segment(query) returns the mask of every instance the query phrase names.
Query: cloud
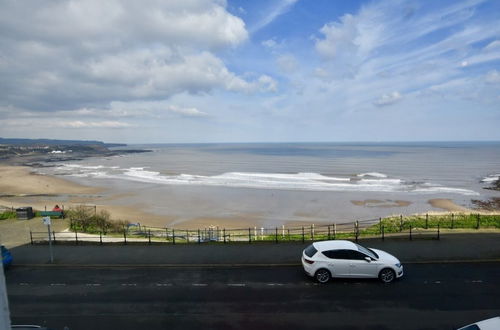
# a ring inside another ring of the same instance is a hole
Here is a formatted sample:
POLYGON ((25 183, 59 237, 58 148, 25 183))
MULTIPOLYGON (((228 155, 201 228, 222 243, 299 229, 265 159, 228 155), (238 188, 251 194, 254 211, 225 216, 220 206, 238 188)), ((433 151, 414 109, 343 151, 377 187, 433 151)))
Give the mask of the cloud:
POLYGON ((274 49, 277 45, 277 42, 273 39, 267 39, 269 40, 261 41, 263 42, 261 44, 265 47, 270 49, 274 49))
POLYGON ((492 70, 488 72, 485 78, 485 81, 490 84, 496 84, 500 83, 500 72, 496 70, 492 70))
POLYGON ((197 110, 199 109, 193 108, 183 108, 175 105, 171 105, 167 107, 167 111, 178 114, 182 116, 191 117, 203 117, 208 115, 207 113, 197 110))
POLYGON ((297 59, 293 55, 289 54, 283 54, 285 55, 280 55, 277 59, 277 63, 279 68, 284 72, 288 73, 292 73, 298 69, 299 63, 297 59))
POLYGON ((267 14, 262 17, 251 29, 252 33, 253 33, 261 29, 270 24, 278 17, 282 15, 288 11, 298 0, 280 0, 277 5, 272 8, 266 10, 267 14))
POLYGON ((402 95, 399 92, 395 91, 389 94, 383 94, 379 99, 374 102, 375 105, 380 107, 394 104, 398 102, 402 99, 402 95))
POLYGON ((115 0, 102 2, 98 0, 72 1, 58 1, 42 0, 33 3, 5 2, 0 3, 0 28, 3 32, 0 41, 0 106, 10 106, 31 111, 50 111, 81 108, 104 107, 114 101, 124 102, 166 99, 178 93, 208 93, 218 89, 236 92, 246 92, 256 90, 257 81, 248 81, 228 69, 217 53, 221 50, 238 46, 249 38, 243 20, 227 12, 225 0, 149 1, 140 4, 133 1, 115 0))
POLYGON ((7 125, 10 127, 28 128, 39 127, 43 127, 45 129, 58 128, 65 129, 79 129, 96 128, 115 129, 119 129, 133 127, 133 125, 124 122, 114 121, 99 121, 95 122, 78 120, 74 121, 67 121, 63 119, 58 119, 39 118, 35 120, 22 120, 10 119, 0 120, 3 125, 7 125))

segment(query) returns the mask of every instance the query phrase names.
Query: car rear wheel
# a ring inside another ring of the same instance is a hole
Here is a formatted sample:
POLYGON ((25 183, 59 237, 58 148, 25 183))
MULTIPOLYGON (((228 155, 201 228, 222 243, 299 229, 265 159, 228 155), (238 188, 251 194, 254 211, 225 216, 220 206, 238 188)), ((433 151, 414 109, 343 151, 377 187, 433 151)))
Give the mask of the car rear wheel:
POLYGON ((386 268, 384 269, 382 269, 379 274, 379 279, 384 283, 390 283, 394 281, 396 277, 395 273, 392 269, 386 268))
POLYGON ((315 274, 315 279, 320 283, 327 283, 331 278, 331 276, 330 272, 326 269, 319 269, 315 274))

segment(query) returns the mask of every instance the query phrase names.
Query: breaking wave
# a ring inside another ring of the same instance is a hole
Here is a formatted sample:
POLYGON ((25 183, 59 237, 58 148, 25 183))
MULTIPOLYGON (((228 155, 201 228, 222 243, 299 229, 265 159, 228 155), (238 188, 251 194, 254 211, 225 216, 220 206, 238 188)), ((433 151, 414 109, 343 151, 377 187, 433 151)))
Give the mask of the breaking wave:
POLYGON ((332 176, 306 172, 289 174, 279 173, 229 172, 211 176, 188 174, 167 175, 141 167, 134 167, 126 168, 98 166, 85 166, 72 164, 68 165, 64 164, 57 168, 58 173, 78 177, 118 179, 149 183, 171 185, 184 185, 207 186, 262 189, 309 191, 383 192, 403 192, 423 194, 448 193, 466 195, 479 195, 474 191, 466 189, 448 187, 427 183, 409 183, 397 178, 389 178, 386 174, 375 172, 363 173, 352 176, 332 176))

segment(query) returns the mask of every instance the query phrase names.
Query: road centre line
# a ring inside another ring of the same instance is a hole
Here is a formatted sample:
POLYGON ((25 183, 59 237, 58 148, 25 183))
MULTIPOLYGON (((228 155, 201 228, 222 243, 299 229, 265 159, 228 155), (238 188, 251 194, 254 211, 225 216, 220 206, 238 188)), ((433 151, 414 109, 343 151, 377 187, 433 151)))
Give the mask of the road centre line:
POLYGON ((199 287, 205 287, 209 285, 205 283, 204 283, 192 283, 192 286, 199 287))
POLYGON ((244 287, 247 285, 244 283, 228 283, 227 286, 238 287, 244 287))
POLYGON ((50 286, 66 286, 66 284, 64 283, 51 283, 50 286))

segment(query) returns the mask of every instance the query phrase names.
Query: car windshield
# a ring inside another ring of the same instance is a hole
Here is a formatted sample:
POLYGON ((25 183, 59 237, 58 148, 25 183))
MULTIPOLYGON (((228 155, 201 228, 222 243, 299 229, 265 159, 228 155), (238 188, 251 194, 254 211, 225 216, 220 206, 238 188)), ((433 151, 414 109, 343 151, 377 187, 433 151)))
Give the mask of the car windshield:
POLYGON ((374 259, 378 259, 378 255, 373 251, 362 246, 358 244, 356 244, 357 247, 359 251, 360 252, 374 259))

